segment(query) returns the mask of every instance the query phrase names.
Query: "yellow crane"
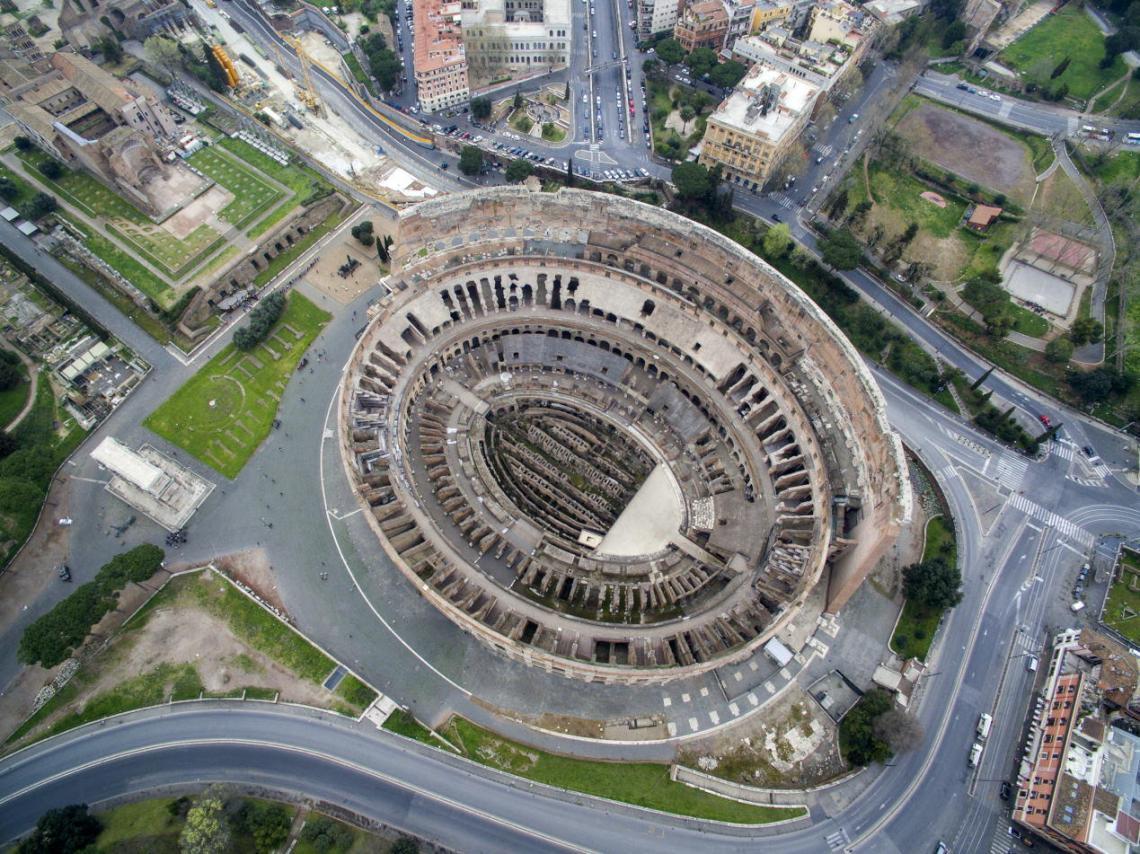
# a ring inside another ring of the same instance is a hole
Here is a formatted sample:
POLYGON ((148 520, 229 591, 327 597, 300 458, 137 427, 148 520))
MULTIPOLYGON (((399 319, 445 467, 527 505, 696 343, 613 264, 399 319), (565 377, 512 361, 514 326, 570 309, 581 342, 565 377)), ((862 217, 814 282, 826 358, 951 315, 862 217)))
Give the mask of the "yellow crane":
POLYGON ((316 88, 313 84, 310 69, 310 59, 302 44, 301 39, 291 36, 285 36, 286 41, 292 46, 299 60, 301 68, 302 84, 298 84, 298 96, 307 107, 315 113, 321 114, 323 106, 316 88))

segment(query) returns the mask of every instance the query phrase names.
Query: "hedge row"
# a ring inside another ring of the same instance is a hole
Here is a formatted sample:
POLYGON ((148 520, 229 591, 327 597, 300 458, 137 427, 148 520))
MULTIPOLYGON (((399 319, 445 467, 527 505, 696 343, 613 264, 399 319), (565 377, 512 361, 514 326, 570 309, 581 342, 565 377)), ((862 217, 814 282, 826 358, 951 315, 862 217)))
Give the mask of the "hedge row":
POLYGON ((262 300, 260 304, 250 313, 248 325, 242 327, 235 331, 233 338, 233 344, 238 350, 245 351, 251 350, 267 338, 278 320, 284 311, 286 304, 285 295, 281 292, 275 292, 262 300))
POLYGON ((92 628, 114 607, 120 590, 129 583, 146 581, 159 569, 164 559, 164 551, 156 545, 143 544, 115 557, 101 568, 93 581, 79 586, 73 593, 28 627, 21 638, 18 650, 19 661, 28 664, 39 663, 47 669, 63 661, 82 643, 92 628))

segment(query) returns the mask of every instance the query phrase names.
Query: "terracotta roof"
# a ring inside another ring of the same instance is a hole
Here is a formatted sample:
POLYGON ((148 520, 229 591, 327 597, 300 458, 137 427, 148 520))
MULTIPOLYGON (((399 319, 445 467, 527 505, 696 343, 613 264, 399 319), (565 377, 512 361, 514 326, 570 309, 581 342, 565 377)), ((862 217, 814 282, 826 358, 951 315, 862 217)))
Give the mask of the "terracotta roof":
POLYGON ((968 221, 968 225, 986 227, 999 217, 1002 212, 1002 208, 998 207, 979 204, 975 208, 968 221))

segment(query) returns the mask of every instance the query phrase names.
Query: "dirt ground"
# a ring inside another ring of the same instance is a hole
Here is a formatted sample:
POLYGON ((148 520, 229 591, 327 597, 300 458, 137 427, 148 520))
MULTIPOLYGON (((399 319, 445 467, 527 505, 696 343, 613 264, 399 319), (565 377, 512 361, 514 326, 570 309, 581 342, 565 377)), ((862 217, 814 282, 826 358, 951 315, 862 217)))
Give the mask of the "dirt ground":
POLYGON ((269 562, 264 550, 257 548, 230 554, 214 560, 213 565, 254 591, 260 597, 283 613, 288 613, 277 589, 273 567, 269 562))
MULTIPOLYGON (((55 711, 38 726, 38 731, 69 713, 81 710, 91 698, 109 691, 126 680, 149 673, 162 664, 193 664, 207 692, 225 692, 251 687, 276 691, 281 701, 330 708, 338 704, 335 695, 314 683, 298 678, 287 669, 238 638, 224 621, 182 598, 176 606, 158 609, 150 614, 141 628, 117 635, 110 645, 86 658, 74 679, 81 689, 75 701, 55 711)), ((30 712, 30 705, 13 721, 0 718, 0 733, 11 732, 30 712)), ((41 678, 36 690, 48 680, 41 670, 41 678)))
POLYGON ((793 685, 763 712, 748 718, 740 724, 689 744, 679 757, 682 763, 722 778, 754 786, 780 788, 803 788, 819 785, 847 771, 839 752, 837 726, 798 685, 793 685))
POLYGON ((1094 225, 1095 221, 1086 201, 1078 188, 1064 171, 1058 167, 1050 177, 1043 181, 1032 209, 1040 211, 1053 218, 1083 225, 1094 225))
POLYGON ((1024 145, 985 123, 929 103, 925 103, 906 114, 896 127, 897 132, 910 142, 914 154, 957 174, 969 181, 988 187, 1024 204, 1028 203, 1034 188, 1034 175, 1028 150, 1024 145))
MULTIPOLYGON (((378 263, 376 246, 364 247, 352 236, 350 227, 340 231, 340 239, 329 244, 317 264, 304 276, 307 282, 342 304, 347 304, 374 287, 388 271, 378 263), (353 273, 343 278, 338 273, 338 268, 345 263, 348 255, 361 262, 353 273)), ((369 216, 371 210, 366 206, 354 221, 353 225, 365 219, 372 219, 377 237, 381 239, 387 234, 394 235, 384 219, 369 216)))

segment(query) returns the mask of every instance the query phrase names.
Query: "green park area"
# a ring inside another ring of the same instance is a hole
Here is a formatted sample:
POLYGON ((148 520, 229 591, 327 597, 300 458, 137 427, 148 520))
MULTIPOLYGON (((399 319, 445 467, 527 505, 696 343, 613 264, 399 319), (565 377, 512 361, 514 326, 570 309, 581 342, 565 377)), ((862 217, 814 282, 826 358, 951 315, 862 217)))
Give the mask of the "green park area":
POLYGON ((262 177, 251 167, 238 158, 223 154, 212 146, 196 152, 189 160, 190 164, 205 174, 233 195, 233 200, 219 212, 219 218, 237 227, 246 225, 283 197, 282 193, 262 177))
POLYGON ((715 795, 670 779, 668 765, 649 763, 623 763, 582 760, 541 751, 498 736, 460 717, 453 717, 441 731, 442 735, 471 760, 508 773, 544 784, 673 814, 741 824, 764 824, 798 818, 804 815, 803 808, 793 807, 786 808, 748 804, 715 795))
MULTIPOLYGON (((944 612, 943 608, 931 608, 917 601, 912 597, 907 597, 891 640, 891 648, 903 659, 915 658, 925 660, 944 612)), ((945 516, 939 515, 929 519, 926 529, 926 538, 922 560, 923 563, 940 557, 951 565, 955 565, 957 556, 954 529, 945 516)))
POLYGON ((297 292, 289 294, 285 310, 267 338, 248 352, 239 351, 232 343, 226 347, 146 419, 144 424, 156 433, 182 448, 229 478, 234 478, 271 431, 280 398, 301 357, 331 317, 297 292))
POLYGON ((1083 100, 1090 98, 1102 89, 1125 75, 1129 70, 1120 55, 1106 68, 1099 67, 1105 56, 1105 37, 1079 3, 1068 3, 1055 13, 1051 14, 1003 50, 997 58, 1000 63, 1018 72, 1025 83, 1035 85, 1039 90, 1054 92, 1062 91, 1075 98, 1083 100))
POLYGON ((238 795, 224 787, 212 787, 191 795, 145 799, 91 812, 83 804, 45 812, 24 851, 82 850, 94 854, 174 854, 191 851, 209 851, 218 854, 287 851, 297 854, 417 854, 419 843, 388 830, 365 831, 297 805, 238 795), (62 836, 70 843, 62 848, 52 844, 62 836))
POLYGON ((1136 647, 1140 648, 1140 553, 1126 549, 1122 553, 1118 575, 1111 585, 1102 617, 1103 623, 1116 631, 1131 642, 1136 647))

